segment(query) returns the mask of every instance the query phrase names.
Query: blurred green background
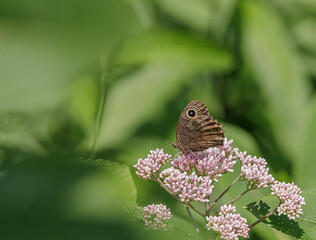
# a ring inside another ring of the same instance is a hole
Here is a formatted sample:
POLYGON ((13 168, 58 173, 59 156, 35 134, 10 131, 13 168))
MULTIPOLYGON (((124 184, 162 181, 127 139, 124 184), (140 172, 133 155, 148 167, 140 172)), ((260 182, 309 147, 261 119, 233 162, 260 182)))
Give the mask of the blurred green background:
MULTIPOLYGON (((175 140, 176 123, 184 106, 195 98, 206 104, 212 116, 222 123, 227 137, 234 140, 234 146, 251 154, 266 158, 276 179, 283 181, 295 181, 303 190, 314 189, 316 139, 316 1, 312 0, 158 0, 54 0, 0 0, 0 239, 163 239, 193 239, 197 237, 182 205, 173 199, 156 184, 138 179, 133 168, 139 157, 146 157, 150 149, 163 148, 170 154, 177 153, 169 144, 175 140), (159 202, 167 205, 173 213, 173 231, 162 233, 144 231, 140 219, 140 207, 159 202)), ((261 223, 251 231, 251 239, 286 239, 290 238, 261 223)), ((256 190, 239 203, 239 210, 251 223, 256 219, 242 207, 269 192, 256 190)), ((214 196, 227 187, 238 171, 223 178, 215 187, 214 196)), ((226 202, 243 190, 241 183, 222 200, 226 202)), ((203 219, 197 221, 203 226, 203 219)))

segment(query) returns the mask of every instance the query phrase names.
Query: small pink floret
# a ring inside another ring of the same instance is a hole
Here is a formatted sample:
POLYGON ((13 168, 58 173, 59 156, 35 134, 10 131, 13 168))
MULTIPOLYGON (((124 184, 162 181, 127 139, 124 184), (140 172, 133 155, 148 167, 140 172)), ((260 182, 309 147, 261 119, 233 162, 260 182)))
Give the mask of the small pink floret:
POLYGON ((228 240, 238 240, 239 235, 240 236, 245 238, 249 238, 248 232, 250 230, 247 224, 247 220, 239 215, 241 214, 236 214, 236 208, 233 206, 229 204, 230 205, 225 205, 221 207, 218 216, 214 216, 206 217, 207 222, 206 226, 208 230, 212 229, 220 234, 220 238, 228 240))
POLYGON ((270 194, 277 196, 281 202, 281 203, 277 210, 278 214, 279 215, 283 214, 288 216, 289 219, 294 219, 300 215, 301 214, 303 214, 302 206, 306 204, 304 200, 304 197, 301 196, 301 189, 293 183, 294 182, 290 183, 280 182, 276 181, 272 186, 271 184, 271 189, 272 193, 270 194))
POLYGON ((151 230, 166 230, 166 228, 168 220, 170 220, 172 216, 170 210, 165 205, 161 204, 154 204, 144 207, 144 211, 143 218, 146 227, 151 230))

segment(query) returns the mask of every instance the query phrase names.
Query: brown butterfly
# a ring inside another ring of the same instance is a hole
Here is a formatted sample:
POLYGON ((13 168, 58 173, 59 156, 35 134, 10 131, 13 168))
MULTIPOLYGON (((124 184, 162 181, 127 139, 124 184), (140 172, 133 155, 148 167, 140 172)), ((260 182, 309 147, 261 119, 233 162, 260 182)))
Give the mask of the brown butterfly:
POLYGON ((201 101, 194 100, 187 105, 182 112, 178 120, 176 131, 176 136, 177 142, 171 144, 185 154, 192 152, 196 152, 205 150, 211 147, 218 147, 223 145, 224 139, 224 132, 221 127, 223 126, 217 122, 209 113, 205 105, 201 101))

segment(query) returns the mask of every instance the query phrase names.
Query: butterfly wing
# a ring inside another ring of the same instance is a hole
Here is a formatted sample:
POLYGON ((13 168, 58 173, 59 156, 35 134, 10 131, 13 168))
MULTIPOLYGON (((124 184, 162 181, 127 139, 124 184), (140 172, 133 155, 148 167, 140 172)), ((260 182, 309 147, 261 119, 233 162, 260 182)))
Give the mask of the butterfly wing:
POLYGON ((194 100, 188 104, 182 112, 179 118, 177 128, 177 143, 174 144, 179 150, 185 153, 201 151, 205 150, 211 147, 217 147, 223 145, 224 137, 224 132, 221 127, 221 126, 209 113, 206 107, 202 102, 194 100), (194 117, 190 117, 187 112, 192 110, 196 113, 194 117))
POLYGON ((197 120, 198 121, 197 126, 191 133, 190 138, 189 136, 190 141, 188 143, 188 149, 193 152, 206 150, 207 149, 211 147, 218 147, 223 145, 224 139, 224 132, 221 127, 221 124, 218 124, 216 120, 215 120, 209 115, 197 120))

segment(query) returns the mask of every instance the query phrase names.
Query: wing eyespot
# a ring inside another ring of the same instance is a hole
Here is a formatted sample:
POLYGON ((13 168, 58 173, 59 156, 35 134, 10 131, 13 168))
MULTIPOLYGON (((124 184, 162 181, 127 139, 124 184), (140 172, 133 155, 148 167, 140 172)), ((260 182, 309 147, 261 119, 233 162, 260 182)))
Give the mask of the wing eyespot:
POLYGON ((189 118, 194 118, 197 114, 195 110, 193 109, 188 109, 186 113, 189 118))

